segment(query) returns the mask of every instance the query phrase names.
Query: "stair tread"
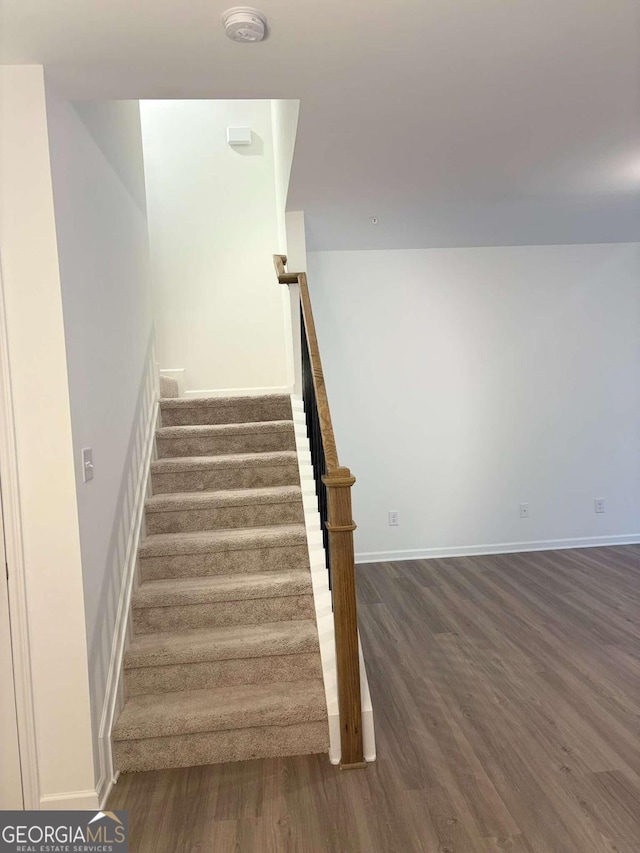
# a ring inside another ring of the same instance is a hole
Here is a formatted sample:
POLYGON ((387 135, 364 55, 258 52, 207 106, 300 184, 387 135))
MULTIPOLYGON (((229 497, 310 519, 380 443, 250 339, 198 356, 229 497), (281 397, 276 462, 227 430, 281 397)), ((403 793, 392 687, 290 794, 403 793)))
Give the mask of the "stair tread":
POLYGON ((196 662, 241 659, 308 653, 318 651, 318 638, 315 623, 311 620, 300 620, 216 628, 194 629, 164 634, 159 633, 135 635, 125 656, 125 668, 132 669, 142 667, 184 664, 196 662))
POLYGON ((193 509, 204 509, 212 507, 227 507, 268 504, 291 503, 301 500, 301 487, 294 485, 210 491, 169 493, 154 495, 146 501, 145 507, 147 512, 158 512, 181 511, 193 509))
POLYGON ((139 586, 132 598, 132 609, 202 604, 216 602, 223 602, 305 595, 312 593, 311 575, 308 569, 282 572, 262 572, 254 574, 237 574, 187 578, 174 578, 146 581, 139 586))
POLYGON ((227 550, 241 550, 251 548, 269 548, 283 546, 306 544, 306 535, 305 524, 295 524, 248 528, 226 528, 191 532, 156 534, 148 535, 140 545, 139 552, 140 557, 146 557, 208 553, 227 550))
POLYGON ((284 726, 296 723, 326 720, 326 706, 323 682, 319 679, 311 681, 228 686, 192 691, 183 691, 135 696, 128 699, 113 731, 113 737, 116 741, 268 726, 284 726))
POLYGON ((156 460, 151 463, 151 468, 154 473, 162 473, 192 471, 221 468, 245 468, 263 466, 273 467, 290 464, 297 464, 297 453, 293 451, 271 451, 269 452, 254 452, 248 453, 204 456, 170 457, 156 460))
POLYGON ((290 420, 276 420, 274 421, 262 421, 232 424, 203 424, 168 426, 161 427, 155 432, 158 438, 170 439, 189 438, 205 436, 248 434, 271 432, 283 432, 291 430, 294 423, 290 420))
POLYGON ((209 396, 195 397, 165 398, 161 398, 160 404, 163 409, 176 408, 190 408, 208 406, 219 408, 235 407, 249 405, 261 405, 266 403, 281 404, 286 404, 290 402, 290 397, 287 395, 277 395, 272 395, 237 396, 229 397, 213 397, 209 396))

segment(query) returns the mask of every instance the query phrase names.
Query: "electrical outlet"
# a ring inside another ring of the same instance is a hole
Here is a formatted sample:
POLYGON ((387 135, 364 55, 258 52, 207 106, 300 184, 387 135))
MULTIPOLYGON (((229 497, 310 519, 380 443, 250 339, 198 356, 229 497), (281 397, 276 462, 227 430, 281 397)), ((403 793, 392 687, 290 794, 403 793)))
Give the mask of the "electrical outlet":
POLYGON ((604 499, 594 499, 594 512, 597 514, 605 513, 605 503, 604 499))
POLYGON ((529 507, 528 503, 520 503, 519 508, 519 513, 521 518, 529 518, 529 507))
POLYGON ((399 513, 396 511, 389 511, 388 516, 388 522, 389 526, 399 526, 399 513))

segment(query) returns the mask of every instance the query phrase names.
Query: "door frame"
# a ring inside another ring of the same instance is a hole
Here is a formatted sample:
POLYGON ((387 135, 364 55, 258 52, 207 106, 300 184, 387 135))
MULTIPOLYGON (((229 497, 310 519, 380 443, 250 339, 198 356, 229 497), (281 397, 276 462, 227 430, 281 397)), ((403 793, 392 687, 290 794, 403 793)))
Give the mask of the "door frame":
POLYGON ((12 810, 24 808, 24 796, 22 788, 22 777, 17 720, 10 612, 8 597, 8 574, 1 578, 2 570, 6 568, 6 557, 3 521, 1 487, 0 490, 0 680, 0 808, 12 810))
POLYGON ((2 257, 0 252, 0 470, 2 474, 2 493, 6 558, 8 569, 8 587, 18 734, 24 805, 24 809, 40 809, 36 731, 29 634, 28 599, 20 508, 20 494, 10 366, 10 351, 8 338, 2 272, 2 257))

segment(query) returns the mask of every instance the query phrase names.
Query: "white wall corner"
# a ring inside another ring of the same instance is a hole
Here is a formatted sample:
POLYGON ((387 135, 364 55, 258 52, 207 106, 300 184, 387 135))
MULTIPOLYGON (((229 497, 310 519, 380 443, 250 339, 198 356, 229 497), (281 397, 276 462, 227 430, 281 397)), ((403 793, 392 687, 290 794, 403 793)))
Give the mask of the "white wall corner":
POLYGON ((276 214, 278 225, 278 245, 277 250, 282 253, 287 251, 286 217, 286 207, 298 124, 300 101, 291 99, 271 99, 271 122, 273 141, 276 214))
POLYGON ((296 339, 294 329, 299 327, 299 319, 296 325, 291 299, 290 287, 286 285, 279 285, 274 273, 274 285, 281 287, 281 294, 283 318, 283 329, 285 340, 285 352, 287 377, 287 383, 290 388, 290 393, 301 394, 302 389, 297 380, 302 368, 299 364, 300 343, 296 339))
POLYGON ((303 211, 287 211, 285 216, 286 228, 287 250, 287 269, 291 272, 307 272, 307 255, 305 221, 305 216, 303 211))
MULTIPOLYGON (((278 232, 277 252, 288 254, 289 248, 286 207, 297 129, 300 102, 296 100, 273 99, 271 103, 271 109, 274 156, 275 197, 278 232)), ((287 381, 295 393, 301 393, 301 387, 297 381, 298 368, 299 342, 296 337, 297 317, 292 311, 289 296, 289 287, 283 286, 281 291, 287 381)), ((274 274, 274 283, 278 284, 274 274)))
POLYGON ((302 324, 300 312, 300 288, 298 284, 282 285, 284 293, 285 310, 289 318, 287 333, 290 341, 288 349, 290 360, 290 372, 292 379, 292 393, 298 397, 302 396, 302 357, 301 336, 302 324))
MULTIPOLYGON (((294 395, 301 396, 302 392, 301 320, 300 313, 300 289, 298 284, 282 285, 283 291, 283 308, 286 320, 286 332, 288 339, 287 351, 289 362, 289 370, 294 395)), ((304 211, 290 211, 285 214, 287 256, 287 269, 291 272, 307 272, 307 258, 305 228, 304 211)))
MULTIPOLYGON (((285 353, 288 389, 287 393, 302 396, 302 376, 301 345, 300 332, 301 328, 300 319, 300 290, 298 284, 280 285, 274 270, 274 284, 280 288, 283 319, 283 330, 285 342, 285 353)), ((286 238, 283 245, 279 250, 286 252, 286 238)))

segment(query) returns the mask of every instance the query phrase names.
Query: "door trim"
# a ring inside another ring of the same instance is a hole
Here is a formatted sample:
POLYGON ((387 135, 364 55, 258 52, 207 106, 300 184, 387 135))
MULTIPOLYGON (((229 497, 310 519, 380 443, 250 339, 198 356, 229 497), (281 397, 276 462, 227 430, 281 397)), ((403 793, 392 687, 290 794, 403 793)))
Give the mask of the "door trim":
POLYGON ((40 809, 36 731, 31 663, 26 578, 20 510, 20 496, 11 382, 10 363, 2 273, 2 259, 0 254, 0 470, 2 474, 2 488, 6 557, 8 567, 8 587, 12 642, 16 703, 24 809, 40 809))

